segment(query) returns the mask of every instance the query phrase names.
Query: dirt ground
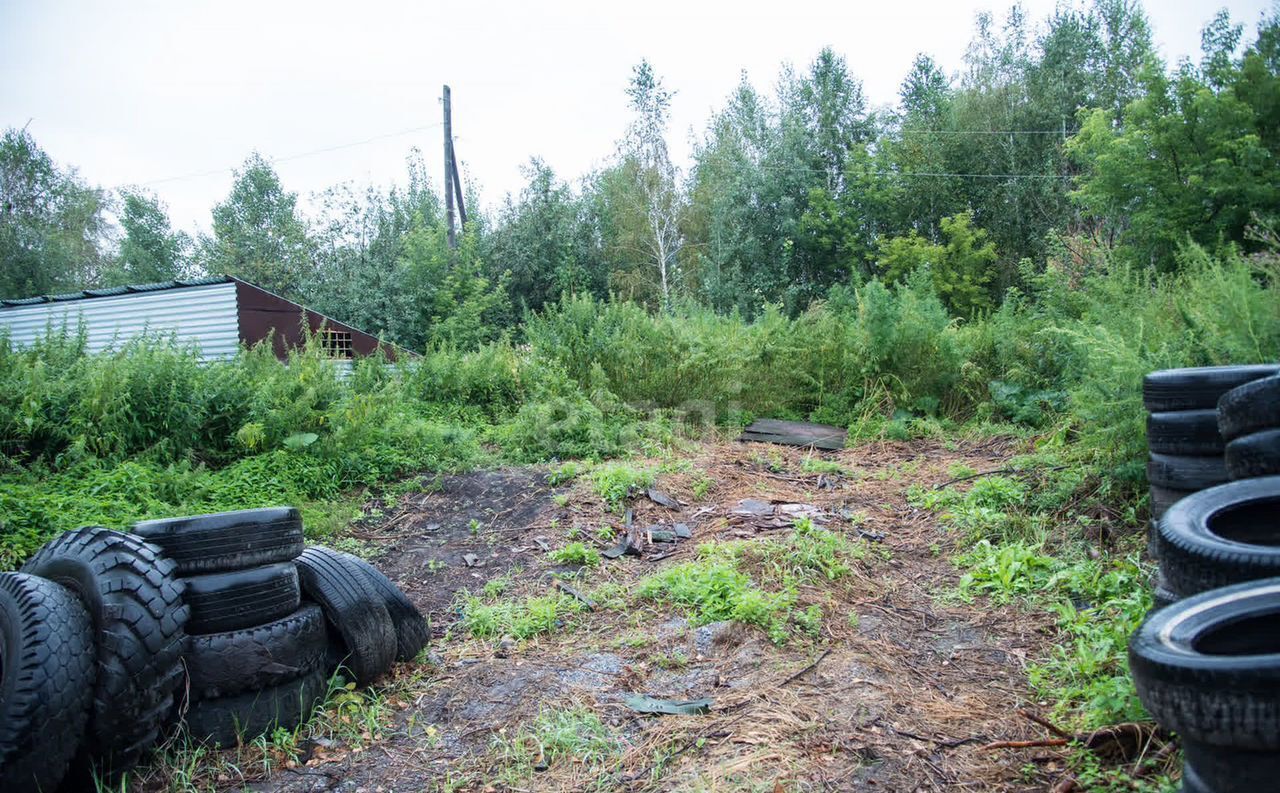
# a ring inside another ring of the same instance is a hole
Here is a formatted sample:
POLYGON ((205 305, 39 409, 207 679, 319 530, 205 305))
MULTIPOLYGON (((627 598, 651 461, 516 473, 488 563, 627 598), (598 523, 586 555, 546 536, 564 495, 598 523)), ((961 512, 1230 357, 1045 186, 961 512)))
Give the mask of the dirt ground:
POLYGON ((694 557, 697 544, 721 539, 761 540, 786 534, 786 529, 762 529, 731 514, 743 499, 814 505, 827 526, 868 550, 852 574, 828 592, 821 631, 777 646, 760 629, 727 623, 693 626, 677 609, 647 600, 583 612, 557 632, 520 642, 474 639, 460 629, 460 597, 503 575, 510 581, 507 597, 549 593, 564 568, 546 560, 546 549, 562 547, 575 532, 589 543, 603 524, 623 529, 623 515, 608 511, 584 481, 552 488, 545 468, 512 468, 445 477, 376 510, 351 535, 379 549, 374 560, 430 617, 435 635, 427 663, 399 665, 387 688, 392 714, 382 735, 358 752, 330 746, 245 788, 256 791, 604 790, 775 791, 804 790, 1042 790, 1062 764, 1054 750, 982 750, 991 741, 1043 738, 1044 731, 1017 715, 1018 708, 1046 711, 1027 686, 1025 664, 1044 654, 1053 638, 1051 619, 1016 608, 961 604, 946 596, 958 584, 954 540, 934 515, 908 505, 907 486, 945 484, 960 464, 979 471, 995 470, 1020 449, 1000 439, 970 442, 923 441, 875 444, 833 453, 734 442, 695 445, 656 484, 681 504, 664 508, 642 493, 630 500, 636 526, 687 524, 693 537, 650 554, 608 560, 572 584, 586 592, 611 582, 626 591, 645 576, 694 557), (620 738, 623 748, 608 777, 582 763, 558 761, 515 784, 503 780, 503 743, 546 709, 589 708, 620 738), (710 714, 659 717, 635 713, 622 703, 632 693, 681 699, 712 698, 710 714), (804 459, 816 457, 842 464, 846 474, 805 473, 804 459), (714 480, 699 500, 694 484, 714 480), (1022 769, 1030 762, 1039 769, 1029 779, 1022 769))

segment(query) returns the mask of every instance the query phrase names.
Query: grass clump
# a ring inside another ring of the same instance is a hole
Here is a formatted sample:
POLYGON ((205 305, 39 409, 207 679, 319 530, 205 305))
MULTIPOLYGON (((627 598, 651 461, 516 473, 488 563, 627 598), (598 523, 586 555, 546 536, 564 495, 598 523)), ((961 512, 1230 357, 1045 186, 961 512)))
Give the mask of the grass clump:
POLYGON ((514 786, 531 776, 535 769, 548 769, 566 763, 580 764, 585 774, 602 778, 610 776, 609 765, 621 752, 622 743, 595 713, 581 706, 564 709, 545 709, 532 721, 510 736, 499 735, 495 740, 495 748, 503 765, 501 776, 509 786, 514 786))
POLYGON ((760 627, 778 644, 786 642, 789 614, 795 599, 794 593, 767 593, 758 588, 747 574, 739 570, 734 560, 713 552, 703 552, 708 546, 702 546, 698 560, 671 567, 644 580, 638 591, 640 597, 668 603, 684 608, 696 626, 724 620, 731 620, 760 627))
POLYGON ((764 542, 734 542, 700 546, 696 560, 671 567, 644 580, 638 591, 639 596, 684 608, 695 626, 727 619, 759 627, 777 644, 786 643, 793 629, 815 635, 821 627, 823 610, 820 604, 800 605, 798 592, 800 585, 815 579, 834 581, 851 572, 850 561, 861 557, 860 551, 839 535, 817 526, 807 519, 801 519, 787 539, 764 542), (750 566, 757 568, 760 576, 756 580, 745 570, 750 566))
POLYGON ((594 548, 586 545, 582 542, 576 540, 561 548, 553 550, 548 554, 548 558, 556 564, 570 564, 594 567, 600 563, 600 553, 594 548))
POLYGON ((582 609, 582 605, 574 599, 559 592, 542 596, 529 596, 521 600, 510 600, 488 603, 474 596, 468 596, 463 603, 463 626, 474 638, 487 638, 509 636, 517 640, 522 640, 539 635, 554 633, 566 626, 582 609))
POLYGON ((609 463, 595 467, 590 474, 590 480, 594 491, 605 503, 607 510, 618 511, 625 500, 640 491, 651 487, 655 481, 655 474, 651 470, 624 463, 609 463))

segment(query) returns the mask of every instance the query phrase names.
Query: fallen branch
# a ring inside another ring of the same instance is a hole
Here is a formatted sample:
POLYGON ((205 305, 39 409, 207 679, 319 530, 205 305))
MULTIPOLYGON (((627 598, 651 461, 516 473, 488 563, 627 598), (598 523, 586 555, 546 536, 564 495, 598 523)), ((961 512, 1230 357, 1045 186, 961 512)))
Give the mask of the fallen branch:
POLYGON ((1039 725, 1058 736, 1070 740, 1075 739, 1076 736, 1058 727, 1044 718, 1023 709, 1018 709, 1018 714, 1039 725))
POLYGON ((1000 741, 986 744, 979 749, 985 751, 1000 749, 1019 748, 1055 747, 1068 745, 1071 741, 1065 738, 1015 741, 1000 741))
POLYGON ((798 671, 791 675, 781 682, 778 686, 780 688, 785 686, 811 671, 815 668, 830 654, 831 650, 828 648, 823 651, 815 660, 798 671))

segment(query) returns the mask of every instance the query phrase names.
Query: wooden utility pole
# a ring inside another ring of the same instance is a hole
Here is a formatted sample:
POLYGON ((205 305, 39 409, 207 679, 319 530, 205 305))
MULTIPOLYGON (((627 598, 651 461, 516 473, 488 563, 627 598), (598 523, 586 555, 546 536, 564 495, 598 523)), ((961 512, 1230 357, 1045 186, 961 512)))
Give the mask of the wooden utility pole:
POLYGON ((443 122, 444 144, 444 185, 447 237, 450 248, 457 248, 457 242, 454 224, 454 175, 453 146, 451 120, 451 100, 450 89, 448 85, 443 85, 443 122))

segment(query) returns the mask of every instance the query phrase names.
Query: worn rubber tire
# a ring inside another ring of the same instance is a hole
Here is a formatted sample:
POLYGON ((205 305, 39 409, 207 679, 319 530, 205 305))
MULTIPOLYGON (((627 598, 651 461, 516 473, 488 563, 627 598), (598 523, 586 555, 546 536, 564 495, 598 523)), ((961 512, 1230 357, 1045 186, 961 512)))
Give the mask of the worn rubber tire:
POLYGON ((0 790, 15 793, 56 790, 86 730, 97 665, 89 613, 71 591, 51 581, 21 573, 0 573, 0 772, 0 790))
POLYGON ((281 618, 297 610, 300 603, 300 588, 297 570, 291 561, 248 569, 183 578, 186 585, 186 601, 192 611, 187 631, 192 634, 222 633, 265 624, 281 618))
POLYGON ((320 604, 333 631, 341 637, 344 653, 343 665, 358 685, 368 685, 390 669, 396 654, 397 642, 394 624, 382 599, 373 588, 362 570, 345 559, 339 553, 323 547, 307 547, 295 561, 304 591, 308 598, 320 604))
POLYGON ((183 584, 175 574, 173 562, 162 556, 159 549, 135 536, 99 527, 88 527, 67 532, 48 543, 23 565, 22 571, 55 581, 74 592, 91 617, 97 662, 97 671, 87 732, 69 773, 83 781, 92 770, 105 780, 114 780, 135 765, 152 746, 172 708, 173 695, 181 678, 181 654, 185 646, 189 610, 182 600, 183 584))
POLYGON ((328 645, 328 634, 322 610, 314 603, 304 603, 298 610, 278 620, 262 625, 230 632, 190 636, 186 659, 191 694, 196 700, 233 696, 245 691, 273 687, 324 667, 328 645))
POLYGON ((1174 504, 1197 491, 1172 490, 1156 485, 1150 485, 1150 511, 1152 518, 1158 521, 1174 504))
POLYGON ((1280 474, 1280 428, 1256 432, 1236 438, 1226 445, 1225 464, 1229 476, 1234 480, 1271 476, 1280 474))
POLYGON ((1227 392, 1248 382, 1280 373, 1280 365, 1273 364, 1237 365, 1172 369, 1153 372, 1143 378, 1143 398, 1146 409, 1152 412, 1192 410, 1210 408, 1215 408, 1220 398, 1227 392))
POLYGON ((277 727, 291 730, 309 719, 317 703, 323 700, 328 690, 328 679, 322 670, 316 669, 298 678, 265 689, 253 690, 234 696, 195 701, 186 715, 185 722, 187 734, 193 741, 229 747, 274 731, 277 727))
POLYGON ((360 569, 377 594, 382 598, 395 628, 397 646, 396 661, 412 661, 430 640, 430 627, 425 617, 390 579, 370 563, 351 554, 337 552, 351 564, 360 569))
POLYGON ((1280 576, 1280 476, 1232 482, 1191 495, 1175 504, 1159 522, 1159 548, 1161 569, 1172 590, 1186 596, 1240 582, 1280 576))
POLYGON ((303 550, 304 544, 302 519, 296 508, 280 507, 227 512, 187 517, 144 521, 134 524, 132 532, 161 547, 167 556, 176 562, 181 576, 242 569, 292 560, 303 550))
POLYGON ((1149 450, 1153 453, 1184 456, 1205 456, 1222 455, 1226 443, 1218 433, 1216 409, 1159 412, 1148 414, 1147 425, 1147 440, 1149 450))
POLYGON ((1223 455, 1199 456, 1173 455, 1153 453, 1149 457, 1147 468, 1148 481, 1152 484, 1170 489, 1194 492, 1229 481, 1223 455))
POLYGON ((1220 399, 1217 408, 1220 434, 1228 441, 1240 436, 1265 429, 1280 428, 1280 375, 1255 380, 1231 390, 1220 399))
POLYGON ((1276 780, 1280 778, 1280 753, 1268 751, 1252 751, 1206 744, 1181 736, 1181 745, 1183 752, 1183 789, 1189 793, 1254 793, 1275 788, 1276 780))
POLYGON ((1129 648, 1130 670, 1142 702, 1160 725, 1198 743, 1252 751, 1280 752, 1280 579, 1268 579, 1205 592, 1151 613, 1131 638, 1129 648))

